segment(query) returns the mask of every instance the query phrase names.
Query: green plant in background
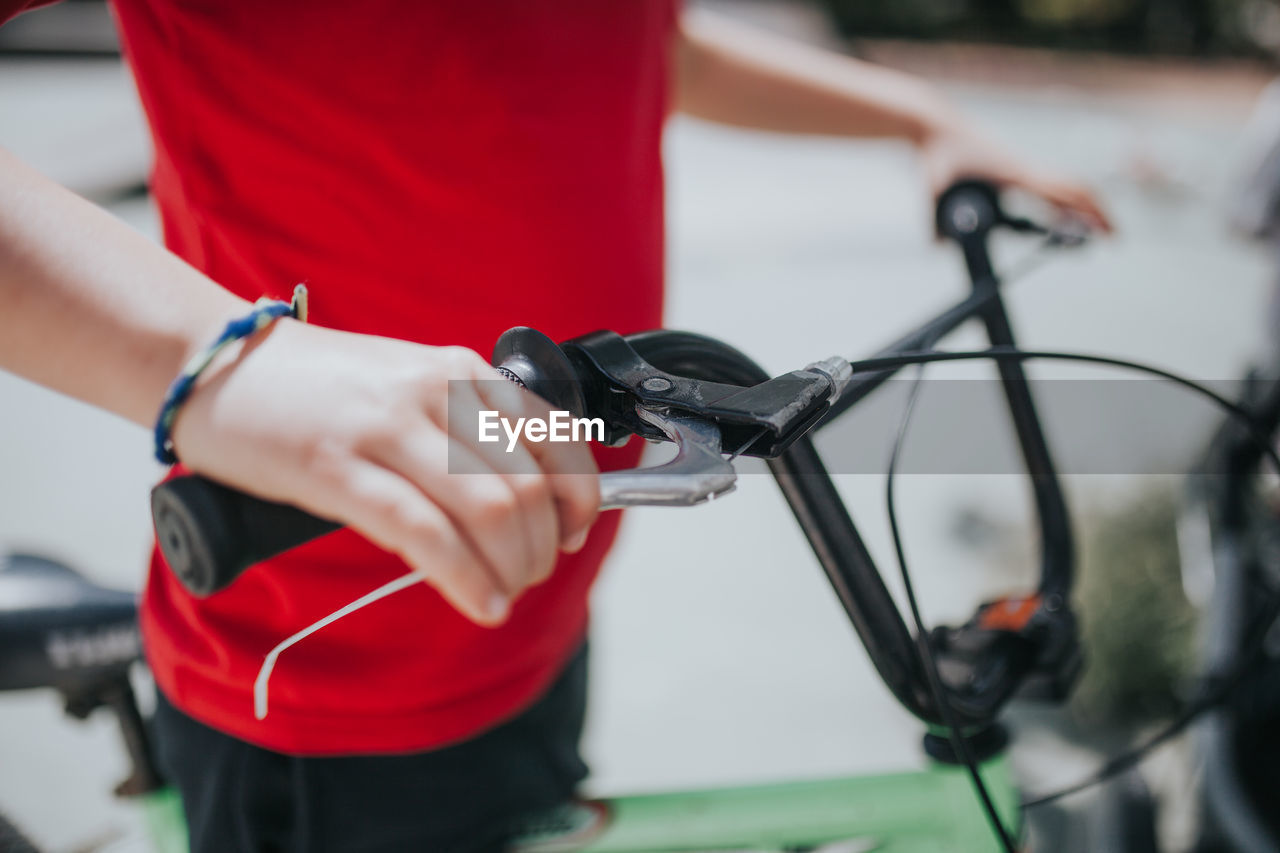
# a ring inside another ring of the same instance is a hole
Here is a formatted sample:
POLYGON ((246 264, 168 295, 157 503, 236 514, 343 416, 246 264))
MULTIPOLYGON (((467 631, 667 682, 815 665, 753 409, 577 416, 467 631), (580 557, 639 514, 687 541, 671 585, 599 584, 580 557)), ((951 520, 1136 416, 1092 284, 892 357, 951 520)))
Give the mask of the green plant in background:
POLYGON ((1138 0, 1018 0, 1016 5, 1023 18, 1029 22, 1036 24, 1095 25, 1112 23, 1134 14, 1140 4, 1138 0))
POLYGON ((1265 56, 1280 43, 1280 0, 817 0, 841 35, 851 39, 884 37, 969 42, 992 42, 1063 49, 1161 55, 1198 56, 1208 55, 1265 56))
POLYGON ((1081 723, 1096 726, 1135 726, 1173 714, 1182 704, 1181 689, 1194 666, 1195 612, 1183 593, 1176 539, 1177 495, 1171 487, 1146 489, 1120 506, 1086 517, 1081 526, 1081 553, 1076 604, 1081 621, 1081 636, 1087 663, 1069 707, 1081 723))

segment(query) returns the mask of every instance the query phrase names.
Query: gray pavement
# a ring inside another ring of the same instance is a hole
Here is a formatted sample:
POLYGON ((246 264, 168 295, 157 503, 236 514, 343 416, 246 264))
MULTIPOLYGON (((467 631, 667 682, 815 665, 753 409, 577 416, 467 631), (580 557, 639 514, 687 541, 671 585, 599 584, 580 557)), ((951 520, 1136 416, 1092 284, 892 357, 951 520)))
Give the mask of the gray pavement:
MULTIPOLYGON (((736 495, 694 511, 634 511, 595 594, 593 703, 587 743, 595 790, 605 793, 891 770, 919 765, 918 728, 880 685, 768 478, 746 475, 736 495)), ((861 144, 739 133, 677 119, 668 138, 671 294, 668 325, 724 337, 779 372, 824 356, 869 351, 963 291, 959 258, 929 239, 929 207, 908 151, 887 143, 861 144)), ((1010 302, 1024 343, 1139 357, 1203 378, 1234 377, 1258 346, 1269 275, 1265 257, 1226 234, 1220 202, 1243 112, 1218 102, 1148 103, 1133 94, 953 84, 953 97, 1012 146, 1099 184, 1120 226, 1117 238, 1051 261, 1013 289, 1010 302)), ((150 533, 145 494, 156 473, 144 431, 5 375, 0 375, 0 545, 59 554, 99 581, 139 587, 150 533)), ((127 78, 111 64, 0 62, 0 142, 78 190, 100 194, 135 181, 146 164, 145 138, 127 78)), ((64 722, 54 695, 0 696, 0 805, 56 849, 70 849, 113 827, 132 834, 110 850, 142 849, 135 815, 111 802, 106 792, 122 773, 122 758, 108 721, 64 722)), ((916 476, 903 479, 902 521, 928 618, 963 619, 983 595, 1008 590, 1020 577, 991 568, 948 533, 956 513, 971 506, 1010 526, 1024 523, 1023 485, 1013 476, 916 476)), ((1017 764, 1036 787, 1073 778, 1092 758, 1040 732, 1020 739, 1017 764)), ((840 485, 876 556, 890 560, 881 499, 883 477, 846 475, 840 485)), ((1077 506, 1097 506, 1142 485, 1132 477, 1076 477, 1069 483, 1077 506)), ((119 214, 154 236, 154 217, 143 203, 116 208, 119 214)), ((1091 370, 1044 366, 1039 375, 1098 375, 1091 370)), ((1000 255, 1016 261, 1029 247, 1012 241, 1000 255)), ((958 366, 939 375, 978 376, 982 368, 958 366)))

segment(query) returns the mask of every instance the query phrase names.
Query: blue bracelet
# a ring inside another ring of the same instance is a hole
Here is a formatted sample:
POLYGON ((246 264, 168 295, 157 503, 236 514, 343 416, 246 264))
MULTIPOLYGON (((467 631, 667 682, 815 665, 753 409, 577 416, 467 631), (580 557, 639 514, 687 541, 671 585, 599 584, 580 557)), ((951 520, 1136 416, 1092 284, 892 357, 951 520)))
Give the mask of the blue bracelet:
POLYGON ((297 284, 291 303, 263 298, 256 302, 252 311, 244 317, 230 321, 214 342, 192 358, 169 387, 154 428, 155 457, 163 464, 171 465, 177 462, 172 440, 172 428, 181 407, 190 395, 200 375, 223 349, 235 341, 245 338, 268 326, 280 317, 291 316, 303 322, 307 320, 307 291, 305 285, 297 284))

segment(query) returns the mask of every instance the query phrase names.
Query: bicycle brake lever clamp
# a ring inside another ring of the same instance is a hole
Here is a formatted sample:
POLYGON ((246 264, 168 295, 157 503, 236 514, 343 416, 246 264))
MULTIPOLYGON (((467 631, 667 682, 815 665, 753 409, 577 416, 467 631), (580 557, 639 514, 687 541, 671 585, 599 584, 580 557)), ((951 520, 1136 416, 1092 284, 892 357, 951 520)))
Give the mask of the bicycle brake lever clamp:
POLYGON ((844 387, 850 368, 835 358, 748 386, 699 379, 668 373, 649 363, 619 334, 601 330, 566 342, 562 346, 584 379, 583 386, 588 409, 605 417, 607 444, 621 435, 637 434, 647 438, 665 437, 661 430, 637 415, 636 405, 655 411, 681 412, 711 424, 718 428, 721 447, 741 448, 744 455, 774 459, 826 416, 830 397, 844 387))
POLYGON ((831 388, 831 393, 827 400, 827 406, 832 405, 836 402, 852 380, 853 372, 851 363, 846 359, 835 356, 808 365, 805 370, 817 373, 827 378, 831 388))

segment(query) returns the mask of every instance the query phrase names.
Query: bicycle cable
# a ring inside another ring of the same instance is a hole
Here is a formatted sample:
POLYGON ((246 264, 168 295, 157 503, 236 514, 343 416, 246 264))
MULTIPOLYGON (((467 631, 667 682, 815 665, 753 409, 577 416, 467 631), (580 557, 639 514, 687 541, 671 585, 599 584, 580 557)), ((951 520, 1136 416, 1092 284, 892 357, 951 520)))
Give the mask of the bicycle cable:
POLYGON ((910 612, 916 627, 916 640, 929 688, 944 723, 953 749, 967 771, 991 829, 1006 853, 1017 853, 1017 848, 1002 820, 979 770, 978 761, 974 755, 949 703, 923 621, 907 563, 896 512, 895 492, 896 472, 924 376, 924 364, 919 364, 899 424, 890 455, 887 473, 885 498, 889 525, 901 577, 910 612))
POLYGON ((1159 746, 1179 734, 1200 716, 1222 704, 1267 655, 1266 644, 1272 627, 1280 616, 1280 589, 1269 590, 1270 598, 1244 644, 1246 651, 1232 668, 1220 676, 1208 676, 1202 679, 1203 693, 1191 701, 1173 720, 1142 743, 1106 761, 1102 766, 1081 780, 1048 793, 1024 799, 1020 805, 1024 809, 1046 805, 1104 782, 1140 763, 1159 746))
MULTIPOLYGON (((1280 473, 1280 457, 1270 443, 1269 435, 1252 413, 1200 383, 1147 364, 1120 358, 1056 351, 1021 350, 1014 347, 993 347, 987 350, 965 351, 926 351, 878 357, 851 362, 855 374, 880 372, 886 369, 948 361, 987 360, 1002 361, 1057 360, 1096 364, 1132 370, 1165 379, 1200 395, 1246 426, 1268 462, 1280 473)), ((1020 805, 1024 809, 1046 804, 1102 783, 1142 761, 1158 746, 1179 733, 1201 715, 1223 702, 1251 670, 1257 657, 1265 653, 1266 640, 1272 626, 1280 616, 1280 590, 1272 590, 1271 597, 1236 667, 1217 679, 1200 700, 1192 703, 1174 720, 1143 743, 1111 759, 1084 779, 1046 794, 1024 799, 1020 805)), ((916 606, 903 551, 892 498, 893 481, 896 475, 896 460, 914 404, 916 388, 913 389, 891 457, 886 488, 890 525, 909 603, 916 622, 918 641, 926 634, 916 606)), ((926 639, 920 646, 931 691, 943 689, 937 677, 936 659, 926 639)), ((990 820, 994 813, 985 786, 976 774, 976 762, 972 763, 962 754, 990 820)), ((957 730, 947 718, 951 710, 943 692, 940 697, 936 691, 934 696, 952 734, 957 730)), ((993 827, 1010 850, 1003 825, 996 822, 993 827)))
POLYGON ((1072 236, 1053 232, 1043 237, 1037 245, 1004 269, 1000 277, 1001 282, 1007 285, 1030 275, 1043 266, 1051 257, 1051 251, 1058 248, 1069 247, 1079 244, 1074 242, 1072 236))

